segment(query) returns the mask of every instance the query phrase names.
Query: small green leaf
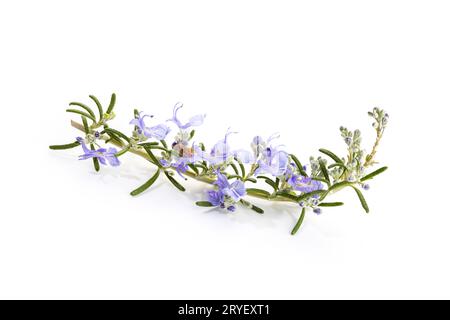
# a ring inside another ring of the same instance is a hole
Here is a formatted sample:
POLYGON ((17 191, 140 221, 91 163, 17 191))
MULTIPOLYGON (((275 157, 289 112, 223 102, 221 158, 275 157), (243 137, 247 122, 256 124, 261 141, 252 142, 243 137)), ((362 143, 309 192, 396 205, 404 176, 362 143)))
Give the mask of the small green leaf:
POLYGON ((355 191, 357 194, 362 206, 366 212, 367 213, 369 213, 369 208, 365 199, 361 191, 357 188, 353 186, 352 187, 355 191))
POLYGON ((94 168, 96 172, 99 172, 100 168, 100 164, 99 163, 98 158, 94 157, 93 160, 94 168))
MULTIPOLYGON (((106 141, 105 142, 107 143, 111 141, 111 140, 115 140, 117 144, 118 143, 121 146, 123 146, 124 143, 123 142, 117 135, 110 131, 107 134, 109 135, 111 139, 109 139, 106 141)), ((106 133, 104 130, 102 133, 106 133)))
POLYGON ((323 179, 318 177, 312 177, 314 178, 310 178, 313 180, 322 182, 326 184, 329 184, 329 181, 325 180, 327 179, 323 179))
POLYGON ((130 193, 133 196, 135 196, 140 194, 146 190, 158 179, 160 172, 160 170, 157 170, 153 176, 146 182, 141 186, 130 193))
POLYGON ((257 176, 257 179, 265 179, 263 180, 275 190, 273 191, 278 191, 278 187, 275 181, 274 181, 268 177, 266 176, 264 176, 260 175, 262 176, 257 176))
POLYGON ((328 156, 333 159, 336 163, 340 163, 343 164, 342 158, 341 160, 337 155, 336 155, 332 152, 326 149, 319 149, 320 152, 328 156))
POLYGON ((168 153, 172 152, 171 151, 163 147, 153 143, 142 143, 144 144, 139 144, 140 146, 144 146, 148 148, 153 150, 155 149, 164 151, 168 153))
POLYGON ((103 117, 103 109, 101 104, 97 98, 93 95, 88 96, 94 101, 97 107, 99 112, 99 115, 100 121, 103 117))
POLYGON ((256 212, 260 214, 263 214, 264 212, 264 210, 252 204, 250 208, 256 212))
POLYGON ((388 167, 383 167, 365 176, 360 180, 361 182, 371 179, 380 174, 388 169, 388 167))
POLYGON ((248 178, 244 180, 247 181, 254 183, 257 183, 257 180, 253 178, 248 178))
MULTIPOLYGON (((97 157, 94 157, 92 158, 93 162, 95 171, 98 172, 100 170, 100 166, 99 161, 97 157)), ((95 146, 92 144, 90 144, 90 146, 91 150, 95 150, 95 146)))
POLYGON ((114 92, 111 96, 110 102, 109 106, 107 110, 107 114, 111 114, 111 112, 112 112, 116 102, 116 95, 114 92))
POLYGON ((265 190, 256 188, 247 188, 246 191, 248 195, 253 195, 259 197, 266 198, 266 199, 270 197, 271 194, 265 190))
POLYGON ((327 192, 326 190, 316 190, 308 193, 305 193, 301 195, 296 198, 297 202, 299 202, 303 200, 305 200, 315 195, 319 195, 323 194, 327 192))
POLYGON ((273 181, 269 179, 270 180, 265 180, 266 183, 271 186, 274 190, 275 191, 279 190, 278 189, 276 185, 273 181))
POLYGON ((87 121, 86 117, 82 116, 82 120, 84 131, 86 135, 89 134, 90 129, 87 121))
POLYGON ((246 173, 245 168, 242 162, 238 160, 238 162, 241 172, 241 176, 244 177, 246 176, 246 173))
POLYGON ((204 207, 213 207, 213 204, 209 203, 211 202, 205 201, 197 201, 196 204, 197 206, 204 207))
POLYGON ((301 174, 301 175, 306 176, 308 176, 306 172, 304 171, 303 166, 296 156, 294 154, 290 154, 291 159, 293 160, 296 165, 298 169, 301 174))
POLYGON ((324 202, 319 204, 319 207, 330 207, 341 206, 345 204, 342 202, 324 202))
POLYGON ((327 191, 327 193, 333 190, 349 186, 352 186, 352 183, 351 182, 344 181, 336 183, 330 187, 327 191))
POLYGON ((331 169, 335 167, 340 167, 344 169, 345 170, 347 170, 347 168, 344 164, 340 163, 334 163, 330 165, 329 164, 328 169, 331 169))
POLYGON ((171 183, 178 189, 183 192, 185 191, 185 188, 177 181, 176 180, 176 179, 171 176, 169 172, 165 171, 164 172, 164 173, 171 183))
POLYGON ((330 182, 330 180, 327 168, 326 167, 324 161, 320 160, 319 159, 319 163, 321 171, 324 177, 327 182, 328 185, 330 182))
POLYGON ((123 133, 117 130, 110 128, 105 128, 104 131, 105 132, 109 134, 111 133, 121 138, 127 142, 129 143, 130 142, 130 138, 123 133))
POLYGON ((151 162, 160 168, 162 168, 163 167, 159 160, 157 159, 149 147, 144 146, 144 149, 149 156, 151 160, 151 162))
POLYGON ((68 104, 71 106, 78 106, 82 108, 88 112, 94 119, 95 122, 95 116, 96 118, 95 114, 91 108, 86 105, 82 103, 76 102, 72 102, 68 104))
POLYGON ((230 165, 237 176, 238 174, 239 176, 239 172, 235 164, 234 163, 230 163, 230 165))
POLYGON ((289 199, 295 202, 298 202, 298 196, 284 191, 280 191, 276 193, 276 195, 284 198, 289 199))
POLYGON ((94 117, 93 117, 89 114, 85 112, 75 109, 66 109, 66 113, 67 112, 78 114, 85 117, 90 119, 91 120, 95 123, 96 121, 94 117))
POLYGON ((194 137, 195 133, 195 130, 192 130, 190 133, 189 140, 190 140, 194 137))
POLYGON ((295 235, 296 233, 299 229, 303 222, 306 210, 307 209, 303 208, 298 220, 295 226, 294 227, 291 232, 291 235, 295 235))
POLYGON ((188 165, 191 169, 196 175, 200 175, 199 174, 198 168, 194 165, 190 163, 188 165))
POLYGON ((145 142, 147 143, 142 143, 138 145, 145 147, 148 146, 152 147, 150 146, 156 146, 160 143, 156 142, 145 142))
POLYGON ((245 206, 251 209, 260 214, 263 214, 264 212, 264 210, 258 207, 243 199, 241 199, 240 202, 245 206))
POLYGON ((69 144, 59 145, 53 145, 49 146, 50 149, 55 150, 59 150, 70 149, 78 146, 81 144, 77 141, 74 142, 69 144))

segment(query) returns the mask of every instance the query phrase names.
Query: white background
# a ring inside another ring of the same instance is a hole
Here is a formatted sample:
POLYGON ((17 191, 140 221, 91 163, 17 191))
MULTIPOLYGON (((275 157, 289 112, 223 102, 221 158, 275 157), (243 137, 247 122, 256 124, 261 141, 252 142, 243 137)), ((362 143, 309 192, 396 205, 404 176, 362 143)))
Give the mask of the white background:
POLYGON ((450 298, 449 224, 447 163, 450 96, 450 5, 445 1, 124 1, 2 1, 0 5, 0 99, 2 148, 0 162, 0 298, 255 298, 450 298), (296 206, 256 202, 267 211, 263 216, 243 209, 231 215, 196 207, 193 202, 202 199, 204 184, 187 182, 190 192, 182 194, 162 179, 144 195, 133 199, 128 193, 146 180, 154 170, 142 160, 126 155, 120 168, 107 167, 95 174, 90 162, 76 161, 80 150, 50 151, 47 145, 71 142, 79 133, 69 126, 70 115, 63 112, 71 100, 89 103, 88 94, 96 94, 106 105, 112 91, 118 93, 115 126, 126 131, 135 106, 155 115, 158 122, 168 118, 176 101, 184 101, 181 117, 207 112, 206 122, 196 135, 210 145, 223 136, 228 127, 241 132, 230 139, 235 147, 246 146, 254 134, 268 135, 279 131, 287 149, 298 154, 304 162, 322 146, 341 154, 346 151, 338 132, 339 125, 362 129, 365 148, 369 149, 374 137, 366 112, 375 106, 387 109, 392 117, 377 158, 390 169, 373 181, 366 195, 372 213, 365 214, 351 189, 334 197, 347 203, 345 207, 325 210, 321 216, 308 214, 301 230, 294 238, 289 234, 300 212, 296 206))

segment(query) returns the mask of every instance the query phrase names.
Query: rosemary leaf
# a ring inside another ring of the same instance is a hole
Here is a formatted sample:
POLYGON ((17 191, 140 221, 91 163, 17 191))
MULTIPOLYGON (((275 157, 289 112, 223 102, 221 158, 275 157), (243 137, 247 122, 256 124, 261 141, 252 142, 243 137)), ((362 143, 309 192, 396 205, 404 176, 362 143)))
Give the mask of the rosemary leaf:
POLYGON ((183 192, 186 190, 177 180, 176 182, 176 179, 172 177, 168 171, 164 171, 164 173, 171 183, 178 189, 183 192))
POLYGON ((112 112, 116 102, 116 96, 114 92, 111 96, 110 102, 109 106, 107 110, 107 114, 111 114, 111 112, 112 112))
POLYGON ((242 162, 238 160, 238 162, 241 172, 242 177, 245 177, 246 175, 245 167, 244 166, 242 162))
POLYGON ((230 163, 230 165, 237 176, 238 174, 239 176, 239 172, 235 164, 234 163, 230 163))
POLYGON ((345 204, 342 202, 324 202, 319 204, 319 207, 330 207, 341 206, 345 204))
POLYGON ((319 148, 319 153, 320 152, 328 156, 333 159, 336 163, 339 163, 343 164, 343 163, 342 159, 341 159, 336 155, 332 152, 326 149, 322 149, 324 148, 320 149, 319 148))
POLYGON ((82 103, 76 102, 72 102, 68 104, 71 106, 78 106, 82 108, 90 114, 94 119, 95 122, 95 116, 96 118, 95 114, 91 108, 86 105, 82 103))
POLYGON ((67 144, 61 145, 53 145, 49 146, 50 149, 55 150, 61 150, 70 149, 78 146, 81 144, 77 141, 75 141, 75 142, 67 144))
POLYGON ((248 195, 252 195, 264 198, 269 198, 271 194, 265 190, 256 188, 247 188, 246 191, 248 195))
POLYGON ((281 197, 289 199, 295 202, 299 202, 298 200, 298 196, 294 195, 284 191, 280 191, 276 193, 276 195, 281 197))
POLYGON ((97 98, 93 95, 89 95, 89 99, 90 97, 95 103, 97 107, 99 112, 99 117, 101 121, 103 118, 103 108, 101 104, 97 98))
POLYGON ((301 175, 306 176, 304 177, 308 176, 304 169, 303 170, 303 166, 296 156, 294 154, 290 154, 291 159, 293 160, 297 167, 301 175))
POLYGON ((303 200, 307 199, 315 195, 319 195, 323 194, 327 192, 326 190, 317 190, 306 193, 305 193, 296 198, 296 201, 299 202, 303 200))
POLYGON ((157 170, 153 176, 146 182, 141 186, 134 190, 130 193, 133 196, 135 196, 140 194, 146 190, 153 185, 156 180, 158 179, 160 172, 160 170, 157 170))
POLYGON ((361 182, 371 179, 380 174, 388 169, 388 167, 383 167, 365 176, 360 180, 361 182))
POLYGON ((352 187, 355 191, 357 194, 362 206, 367 214, 368 212, 369 214, 369 208, 365 199, 361 191, 357 188, 353 186, 352 187))
POLYGON ((295 226, 294 227, 291 232, 291 235, 295 235, 296 233, 299 229, 303 222, 306 210, 307 209, 303 208, 298 220, 295 226))
POLYGON ((198 168, 194 165, 190 163, 188 165, 194 173, 198 176, 199 174, 198 168))
POLYGON ((90 119, 91 120, 95 123, 96 123, 96 118, 91 115, 85 112, 75 109, 66 109, 66 112, 78 114, 85 117, 90 119))
POLYGON ((104 131, 109 134, 111 133, 121 138, 127 142, 130 143, 130 138, 121 132, 117 130, 110 128, 105 128, 104 131))
POLYGON ((330 183, 330 179, 329 176, 328 171, 324 163, 324 161, 319 161, 320 168, 323 175, 328 184, 330 183))
POLYGON ((240 202, 245 206, 251 209, 260 214, 263 214, 264 212, 264 210, 256 206, 245 200, 241 199, 240 202))
POLYGON ((213 206, 210 202, 206 201, 198 201, 195 203, 197 206, 204 207, 213 207, 213 206))
POLYGON ((163 168, 162 164, 160 162, 155 156, 151 150, 151 149, 145 146, 144 145, 144 149, 149 156, 153 164, 154 164, 160 168, 163 168))

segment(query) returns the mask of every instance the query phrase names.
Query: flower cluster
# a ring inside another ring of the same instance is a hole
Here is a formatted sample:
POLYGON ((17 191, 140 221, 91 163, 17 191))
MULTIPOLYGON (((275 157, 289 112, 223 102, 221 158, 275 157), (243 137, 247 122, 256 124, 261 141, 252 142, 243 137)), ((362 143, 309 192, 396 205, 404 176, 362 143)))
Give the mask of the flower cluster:
POLYGON ((346 157, 339 157, 334 153, 326 149, 319 149, 322 155, 317 157, 310 157, 308 165, 303 165, 295 155, 287 151, 284 145, 279 143, 280 134, 273 134, 267 137, 257 135, 250 141, 248 150, 232 148, 229 142, 231 135, 237 133, 229 130, 208 150, 203 143, 194 143, 195 127, 201 126, 206 118, 204 114, 194 115, 185 122, 180 119, 179 113, 183 106, 180 102, 174 106, 172 117, 164 121, 155 122, 155 117, 136 110, 130 122, 131 127, 130 135, 110 127, 110 122, 114 117, 115 95, 113 93, 106 113, 96 96, 90 96, 98 109, 98 117, 91 108, 84 104, 76 102, 69 104, 82 108, 66 110, 81 117, 82 123, 71 121, 74 127, 84 132, 84 137, 77 137, 73 143, 51 146, 53 150, 67 149, 81 146, 83 153, 79 156, 80 160, 92 159, 96 171, 100 170, 100 165, 120 166, 119 157, 126 153, 130 153, 143 157, 156 167, 156 172, 141 186, 131 192, 134 197, 149 188, 159 179, 161 172, 180 191, 186 190, 174 176, 175 172, 183 179, 192 178, 208 184, 204 198, 196 202, 197 206, 221 208, 226 212, 234 212, 240 204, 261 214, 265 211, 248 201, 249 196, 270 201, 280 201, 297 203, 301 211, 298 221, 291 233, 296 234, 308 209, 319 215, 324 207, 341 206, 343 202, 327 202, 327 197, 344 188, 350 188, 355 191, 365 211, 370 211, 362 191, 369 189, 368 181, 387 169, 386 166, 367 174, 367 169, 375 164, 374 158, 388 121, 389 115, 383 110, 375 107, 368 115, 374 120, 373 125, 376 132, 376 140, 370 152, 366 153, 362 146, 361 131, 355 130, 351 131, 344 127, 339 128, 347 150, 346 157), (101 147, 102 143, 116 147, 101 147))

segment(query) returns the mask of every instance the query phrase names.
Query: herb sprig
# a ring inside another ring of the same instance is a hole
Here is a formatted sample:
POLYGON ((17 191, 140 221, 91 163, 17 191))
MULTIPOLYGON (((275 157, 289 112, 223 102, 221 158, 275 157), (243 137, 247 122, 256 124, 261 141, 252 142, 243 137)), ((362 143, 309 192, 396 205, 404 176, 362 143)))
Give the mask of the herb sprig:
POLYGON ((341 135, 347 147, 347 156, 341 157, 327 149, 318 149, 324 157, 310 157, 308 165, 303 165, 297 156, 284 150, 282 146, 276 142, 279 136, 273 135, 267 138, 256 136, 251 143, 251 150, 233 149, 229 143, 229 138, 234 132, 229 131, 210 149, 206 149, 203 143, 193 143, 193 137, 196 132, 193 128, 201 125, 206 117, 202 114, 193 116, 186 122, 182 122, 178 116, 179 111, 183 106, 180 102, 175 105, 172 116, 169 120, 152 126, 146 124, 155 117, 134 110, 131 122, 132 128, 130 135, 110 126, 110 122, 115 116, 116 95, 112 93, 106 113, 97 96, 88 96, 94 103, 98 113, 86 104, 72 101, 67 112, 80 116, 81 122, 71 121, 72 126, 85 134, 66 144, 49 146, 53 151, 81 147, 84 154, 79 156, 79 160, 92 159, 95 170, 99 171, 102 165, 120 166, 119 158, 126 153, 135 154, 147 160, 156 170, 144 184, 131 191, 132 196, 140 195, 162 178, 166 179, 178 190, 183 192, 187 189, 179 182, 191 178, 208 184, 205 198, 196 202, 199 207, 216 207, 228 212, 234 212, 239 205, 250 209, 261 215, 265 211, 252 203, 247 197, 253 197, 270 201, 289 202, 297 204, 300 208, 299 218, 290 234, 296 234, 303 222, 308 210, 320 215, 323 208, 342 206, 342 202, 331 202, 325 201, 329 196, 345 188, 353 189, 364 211, 369 213, 369 207, 363 193, 369 189, 368 181, 387 170, 387 167, 381 167, 369 173, 367 169, 377 164, 375 157, 388 122, 389 116, 383 109, 375 108, 368 114, 374 121, 372 125, 376 133, 376 139, 370 153, 366 154, 361 145, 361 132, 357 130, 351 131, 344 127, 340 128, 341 135), (170 123, 174 124, 177 130, 171 140, 172 144, 166 144, 171 130, 170 123), (258 181, 264 182, 265 188, 256 187, 258 181))

